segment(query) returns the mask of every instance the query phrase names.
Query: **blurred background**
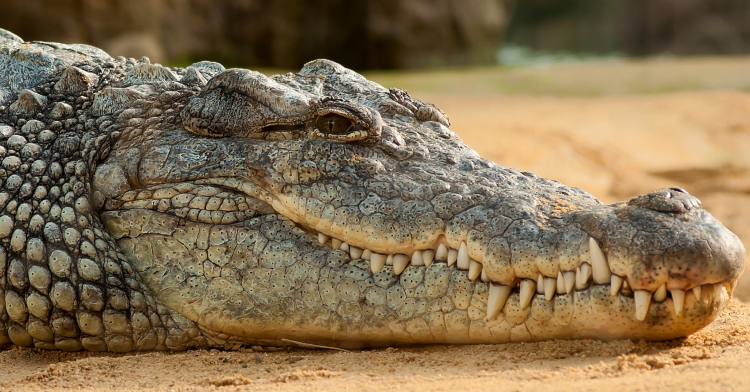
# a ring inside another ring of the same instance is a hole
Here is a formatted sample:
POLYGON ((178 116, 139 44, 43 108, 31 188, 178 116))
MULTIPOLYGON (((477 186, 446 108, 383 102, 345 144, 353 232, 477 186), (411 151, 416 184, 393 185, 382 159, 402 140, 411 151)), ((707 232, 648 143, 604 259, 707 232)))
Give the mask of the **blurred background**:
MULTIPOLYGON (((1 0, 0 27, 12 31, 23 39, 96 45, 114 56, 142 57, 170 66, 185 66, 200 60, 216 60, 228 67, 252 68, 269 74, 296 70, 312 58, 330 58, 387 87, 401 87, 419 99, 434 103, 450 115, 451 128, 484 157, 499 163, 585 189, 605 202, 616 202, 663 187, 680 186, 702 199, 703 205, 750 246, 750 0, 211 0, 1 0)), ((750 274, 744 274, 734 295, 750 301, 750 274)))
POLYGON ((153 61, 173 65, 188 64, 194 60, 215 60, 231 66, 297 68, 311 59, 328 58, 354 69, 387 69, 523 63, 530 61, 619 56, 737 54, 750 53, 750 2, 741 0, 336 0, 3 0, 0 6, 0 25, 27 40, 87 43, 103 48, 113 56, 139 57, 145 54, 153 61))

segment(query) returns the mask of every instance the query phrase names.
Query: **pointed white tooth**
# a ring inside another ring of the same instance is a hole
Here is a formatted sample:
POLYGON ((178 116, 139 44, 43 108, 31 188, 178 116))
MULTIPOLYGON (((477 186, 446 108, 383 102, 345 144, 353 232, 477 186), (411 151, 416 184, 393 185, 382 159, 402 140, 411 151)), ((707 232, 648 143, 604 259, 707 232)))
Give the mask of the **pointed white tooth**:
POLYGON ((522 309, 528 307, 534 295, 536 287, 536 283, 532 280, 527 279, 523 279, 520 283, 520 304, 522 309))
POLYGON ((576 277, 576 290, 585 290, 588 286, 588 281, 591 275, 591 266, 587 263, 582 263, 577 270, 576 277))
POLYGON ((717 284, 713 284, 714 294, 714 301, 716 301, 721 295, 722 291, 726 292, 726 287, 725 285, 720 283, 715 283, 717 284))
POLYGON ((318 233, 318 240, 320 244, 324 244, 328 241, 330 237, 322 233, 318 233))
POLYGON ((370 260, 372 255, 372 252, 368 249, 364 249, 362 253, 361 257, 366 260, 370 260))
POLYGON ((482 268, 482 264, 470 258, 470 262, 468 275, 469 279, 473 281, 474 280, 480 275, 483 269, 482 268))
POLYGON ((507 301, 512 291, 512 287, 494 283, 490 283, 487 307, 487 320, 492 320, 496 319, 507 301))
POLYGON ((644 321, 648 312, 652 294, 649 290, 634 290, 634 294, 636 310, 636 319, 640 321, 644 321))
POLYGON ((439 244, 439 245, 436 252, 435 257, 436 260, 447 260, 448 254, 448 248, 443 244, 439 244))
POLYGON ((557 280, 554 278, 549 278, 545 277, 544 280, 544 289, 545 299, 548 301, 552 300, 556 291, 556 284, 557 280))
POLYGON ((397 254, 393 256, 393 265, 394 271, 396 275, 400 275, 408 265, 409 261, 409 257, 407 255, 401 254, 397 254))
POLYGON ((536 292, 543 295, 545 293, 544 284, 544 276, 541 274, 539 274, 537 278, 536 285, 536 292))
POLYGON ((457 259, 457 267, 460 269, 468 269, 470 265, 470 258, 468 254, 468 250, 467 246, 465 242, 461 242, 458 252, 457 259))
POLYGON ((371 270, 373 274, 380 272, 384 267, 386 263, 386 255, 385 255, 380 254, 372 252, 371 255, 370 262, 371 270))
POLYGON ((583 281, 587 283, 592 274, 592 269, 590 264, 588 263, 583 263, 581 266, 581 271, 583 275, 583 281))
POLYGON ((671 292, 674 308, 676 315, 680 315, 683 309, 684 305, 685 291, 678 289, 672 289, 671 292))
POLYGON ((653 296, 653 299, 658 302, 661 302, 665 300, 667 296, 666 284, 662 284, 656 291, 653 296))
POLYGON ((595 283, 602 284, 610 283, 611 277, 611 272, 606 257, 600 248, 596 240, 589 238, 589 247, 590 257, 592 264, 592 270, 594 281, 595 283))
POLYGON ((331 243, 333 249, 339 249, 339 248, 343 242, 342 241, 335 238, 333 238, 331 243))
POLYGON ((565 283, 563 277, 563 275, 561 271, 559 271, 558 274, 557 278, 556 291, 557 294, 566 294, 565 287, 565 283))
POLYGON ((616 296, 619 292, 623 284, 624 280, 623 278, 613 274, 611 277, 611 296, 616 296))
POLYGON ((339 249, 345 251, 345 252, 349 252, 350 247, 348 243, 343 242, 339 247, 339 249))
POLYGON ((692 290, 696 298, 696 300, 699 300, 701 296, 701 286, 697 286, 692 289, 692 290))
POLYGON ((422 256, 424 263, 425 266, 429 268, 433 262, 434 261, 435 251, 433 250, 426 250, 422 252, 422 256))
POLYGON ((571 292, 575 284, 576 276, 576 272, 572 271, 567 271, 563 273, 564 282, 565 286, 565 293, 568 294, 571 292))
POLYGON ((731 282, 727 283, 725 283, 726 289, 727 287, 727 293, 731 296, 733 292, 737 286, 739 281, 740 280, 736 279, 731 282))
POLYGON ((362 257, 363 251, 362 249, 354 246, 350 246, 349 249, 350 253, 350 257, 354 260, 359 259, 362 257))
POLYGON ((484 269, 482 269, 482 271, 480 275, 480 279, 481 281, 486 283, 490 281, 490 280, 484 269))
POLYGON ((630 285, 629 284, 627 280, 623 280, 622 286, 621 290, 624 291, 631 291, 630 285))
POLYGON ((451 266, 456 263, 458 254, 458 251, 454 249, 450 249, 448 252, 448 254, 447 261, 449 266, 451 266))
POLYGON ((425 265, 423 257, 423 252, 419 250, 415 250, 411 257, 411 264, 415 266, 421 266, 425 265))
POLYGON ((393 256, 392 254, 388 254, 386 258, 386 265, 393 266, 394 262, 393 261, 393 256))

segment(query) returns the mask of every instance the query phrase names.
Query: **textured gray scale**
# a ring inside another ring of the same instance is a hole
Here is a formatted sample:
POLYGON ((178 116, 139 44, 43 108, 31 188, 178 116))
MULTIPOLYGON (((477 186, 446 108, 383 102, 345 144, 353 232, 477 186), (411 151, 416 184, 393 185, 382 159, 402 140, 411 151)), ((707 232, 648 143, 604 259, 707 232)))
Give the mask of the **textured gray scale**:
POLYGON ((483 343, 564 338, 625 338, 666 339, 686 335, 706 325, 720 311, 741 269, 745 251, 737 238, 705 211, 697 199, 678 189, 659 190, 619 204, 604 205, 584 191, 488 162, 460 141, 443 111, 396 88, 387 89, 329 60, 311 61, 300 72, 269 77, 207 61, 172 69, 141 59, 111 58, 101 50, 83 45, 26 42, 0 29, 0 344, 64 350, 116 351, 179 350, 204 347, 237 348, 245 344, 280 344, 282 338, 347 347, 426 343, 483 343), (609 276, 622 277, 629 285, 612 297, 609 276), (681 291, 685 297, 680 315, 675 307, 681 291), (661 284, 671 290, 665 299, 657 293, 661 284), (643 305, 640 293, 649 293, 650 304, 643 305), (705 287, 699 300, 693 288, 705 287))

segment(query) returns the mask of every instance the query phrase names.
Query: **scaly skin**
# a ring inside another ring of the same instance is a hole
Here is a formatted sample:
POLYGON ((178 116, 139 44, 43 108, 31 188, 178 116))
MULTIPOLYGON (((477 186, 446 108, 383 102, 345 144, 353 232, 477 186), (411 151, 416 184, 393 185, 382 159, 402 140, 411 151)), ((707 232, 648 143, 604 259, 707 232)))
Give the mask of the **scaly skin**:
POLYGON ((236 348, 244 344, 279 344, 285 339, 347 347, 424 343, 476 343, 585 338, 671 339, 689 334, 708 324, 722 310, 743 267, 745 251, 738 238, 702 208, 699 201, 680 189, 664 189, 621 203, 606 206, 584 191, 498 165, 480 158, 451 131, 445 114, 397 89, 386 89, 328 60, 310 62, 298 73, 269 77, 204 61, 183 69, 169 69, 141 60, 113 58, 90 46, 24 42, 0 29, 0 179, 0 344, 67 350, 179 350, 198 347, 236 348))

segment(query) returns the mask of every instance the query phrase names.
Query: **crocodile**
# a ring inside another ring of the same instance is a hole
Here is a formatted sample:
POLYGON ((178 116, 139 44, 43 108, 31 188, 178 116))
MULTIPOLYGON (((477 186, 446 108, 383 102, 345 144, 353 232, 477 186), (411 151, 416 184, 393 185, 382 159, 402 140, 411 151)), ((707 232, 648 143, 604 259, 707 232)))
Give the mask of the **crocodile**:
POLYGON ((745 251, 741 241, 703 208, 699 200, 680 188, 663 189, 607 206, 583 190, 483 160, 451 130, 447 114, 399 89, 381 86, 330 60, 309 61, 299 72, 272 76, 204 61, 180 69, 150 63, 149 59, 115 58, 92 46, 25 41, 6 30, 0 32, 0 346, 119 352, 203 348, 237 349, 247 345, 283 345, 290 341, 349 348, 441 343, 460 344, 575 339, 672 339, 686 336, 709 324, 726 305, 744 265, 745 251))

